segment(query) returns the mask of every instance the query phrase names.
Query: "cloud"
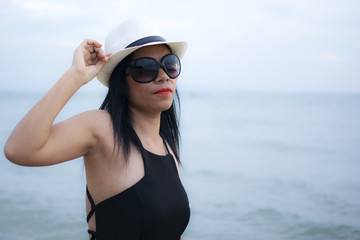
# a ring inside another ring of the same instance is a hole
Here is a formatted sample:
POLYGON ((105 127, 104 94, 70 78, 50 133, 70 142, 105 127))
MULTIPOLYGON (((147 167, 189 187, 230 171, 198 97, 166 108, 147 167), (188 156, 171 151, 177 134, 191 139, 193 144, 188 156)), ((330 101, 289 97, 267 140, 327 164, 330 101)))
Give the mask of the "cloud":
POLYGON ((60 4, 60 3, 46 1, 34 0, 24 0, 20 1, 12 1, 13 5, 18 7, 23 8, 27 10, 34 11, 45 11, 57 9, 60 10, 64 9, 64 4, 60 4))
POLYGON ((82 13, 82 8, 76 4, 78 1, 55 1, 33 0, 16 0, 11 2, 12 6, 16 9, 17 7, 20 11, 24 11, 25 15, 22 17, 28 18, 32 20, 44 20, 44 19, 52 21, 63 21, 68 18, 75 15, 82 13))
POLYGON ((320 57, 320 60, 324 61, 322 62, 326 62, 341 63, 346 62, 346 59, 344 57, 332 54, 326 54, 328 55, 324 55, 320 57))
POLYGON ((194 17, 190 17, 183 19, 174 19, 167 21, 163 21, 163 19, 154 19, 154 24, 160 28, 165 29, 171 31, 178 31, 189 30, 197 28, 199 23, 197 18, 193 16, 194 17))
POLYGON ((119 1, 110 1, 106 4, 108 4, 112 7, 110 9, 113 11, 117 12, 119 15, 120 11, 122 13, 129 12, 134 12, 138 11, 138 12, 144 9, 149 9, 149 1, 143 0, 131 1, 133 0, 121 0, 119 1))
MULTIPOLYGON (((135 15, 145 15, 151 19, 168 40, 186 40, 190 44, 184 62, 184 83, 188 77, 191 86, 194 78, 201 85, 212 85, 217 86, 221 83, 230 86, 239 85, 239 87, 266 88, 299 89, 300 85, 311 86, 302 80, 307 78, 309 82, 322 78, 331 79, 343 86, 344 78, 359 79, 359 74, 356 67, 359 61, 359 47, 356 40, 360 37, 357 24, 360 20, 358 12, 360 2, 356 0, 341 1, 337 0, 307 0, 301 1, 273 0, 236 1, 230 0, 204 2, 200 1, 184 0, 174 10, 174 6, 161 0, 148 1, 144 0, 109 0, 105 2, 86 0, 67 1, 55 0, 0 0, 0 29, 2 36, 0 43, 6 51, 2 63, 5 69, 11 67, 9 58, 19 55, 32 59, 33 54, 40 56, 56 56, 59 67, 67 64, 75 47, 86 37, 103 42, 107 34, 119 23, 135 15), (275 83, 270 86, 265 84, 268 82, 275 83), (231 69, 236 69, 236 75, 231 69)), ((40 57, 37 61, 27 62, 29 73, 38 67, 35 63, 46 66, 46 62, 40 57)), ((4 72, 6 76, 24 80, 26 75, 19 72, 14 76, 13 71, 4 72)), ((62 71, 49 65, 46 72, 62 71)), ((354 87, 360 90, 360 84, 354 87)))

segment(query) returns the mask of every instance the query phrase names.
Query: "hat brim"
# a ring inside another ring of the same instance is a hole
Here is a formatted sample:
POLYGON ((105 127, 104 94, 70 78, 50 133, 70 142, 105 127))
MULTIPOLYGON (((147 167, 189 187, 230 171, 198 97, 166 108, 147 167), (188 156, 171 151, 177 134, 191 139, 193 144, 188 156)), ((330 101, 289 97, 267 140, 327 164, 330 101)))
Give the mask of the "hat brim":
POLYGON ((104 86, 109 87, 109 79, 113 71, 118 64, 127 56, 133 52, 143 47, 148 46, 158 45, 165 44, 169 46, 174 54, 178 56, 181 59, 184 55, 186 51, 187 47, 187 42, 183 41, 179 41, 175 42, 153 42, 149 43, 139 46, 128 48, 125 49, 115 53, 114 52, 110 59, 104 66, 100 72, 97 76, 97 78, 104 86))

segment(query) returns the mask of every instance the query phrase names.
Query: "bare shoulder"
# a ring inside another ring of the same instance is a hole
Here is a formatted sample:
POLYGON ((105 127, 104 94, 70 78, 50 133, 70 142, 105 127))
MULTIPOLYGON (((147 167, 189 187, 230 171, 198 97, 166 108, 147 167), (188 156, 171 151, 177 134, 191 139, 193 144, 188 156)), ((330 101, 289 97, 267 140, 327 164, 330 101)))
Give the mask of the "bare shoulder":
POLYGON ((99 120, 102 120, 111 121, 111 119, 110 115, 107 111, 103 110, 91 110, 84 112, 77 115, 79 117, 87 120, 91 123, 95 122, 99 120))
POLYGON ((91 110, 84 112, 80 113, 66 120, 55 125, 54 128, 61 132, 66 131, 79 134, 77 136, 83 136, 87 139, 94 139, 100 140, 100 138, 109 134, 109 131, 112 131, 112 127, 111 118, 109 113, 103 110, 91 110))
POLYGON ((103 110, 91 110, 79 114, 76 116, 78 119, 80 121, 92 130, 93 133, 98 133, 107 132, 107 131, 112 129, 112 125, 111 118, 110 114, 107 111, 103 110))
POLYGON ((106 118, 110 119, 110 115, 107 111, 103 110, 99 110, 95 109, 97 110, 91 110, 83 112, 77 115, 79 116, 83 116, 85 118, 94 118, 92 117, 101 118, 106 118))
POLYGON ((103 159, 105 155, 110 155, 108 154, 113 148, 113 130, 111 118, 110 114, 104 110, 91 110, 79 114, 75 116, 78 125, 91 135, 90 138, 94 140, 90 145, 91 146, 88 150, 86 159, 88 160, 93 158, 98 159, 96 158, 103 159), (98 157, 100 153, 101 157, 98 157))

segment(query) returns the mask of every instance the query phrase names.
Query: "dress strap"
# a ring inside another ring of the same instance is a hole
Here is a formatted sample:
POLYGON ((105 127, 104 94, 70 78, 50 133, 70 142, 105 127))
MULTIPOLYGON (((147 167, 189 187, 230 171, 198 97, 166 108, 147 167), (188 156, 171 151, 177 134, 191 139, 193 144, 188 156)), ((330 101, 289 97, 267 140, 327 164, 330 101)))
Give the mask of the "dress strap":
POLYGON ((170 152, 168 148, 167 144, 163 136, 160 134, 161 138, 162 138, 163 142, 168 154, 170 154, 170 152))
POLYGON ((96 206, 92 197, 89 191, 87 185, 86 187, 86 191, 87 197, 91 205, 91 209, 87 216, 87 222, 89 222, 90 218, 91 218, 95 211, 95 206, 96 206))
POLYGON ((96 240, 96 232, 91 230, 88 230, 88 232, 91 236, 90 240, 96 240))
MULTIPOLYGON (((86 187, 86 191, 87 197, 91 205, 91 209, 88 215, 87 216, 87 221, 88 223, 90 219, 93 215, 95 211, 95 208, 96 206, 92 197, 89 191, 87 185, 86 187)), ((88 230, 88 232, 91 236, 90 240, 96 240, 96 232, 92 230, 88 230)))

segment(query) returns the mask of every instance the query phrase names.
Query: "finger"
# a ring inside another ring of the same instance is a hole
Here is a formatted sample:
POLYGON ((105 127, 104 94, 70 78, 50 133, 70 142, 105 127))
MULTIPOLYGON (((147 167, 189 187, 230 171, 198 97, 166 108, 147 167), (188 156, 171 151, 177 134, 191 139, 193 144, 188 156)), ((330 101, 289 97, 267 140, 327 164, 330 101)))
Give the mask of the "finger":
POLYGON ((80 46, 86 49, 88 49, 89 46, 93 46, 93 40, 84 40, 81 44, 80 46))
POLYGON ((102 44, 96 41, 93 41, 93 45, 98 48, 101 48, 102 46, 102 44))
POLYGON ((106 55, 103 49, 101 48, 94 48, 94 51, 98 54, 99 58, 103 59, 106 58, 106 55))
POLYGON ((99 56, 98 53, 95 52, 91 53, 90 52, 86 50, 86 54, 84 56, 85 61, 87 66, 92 65, 98 64, 96 63, 100 61, 105 62, 107 62, 109 59, 109 57, 104 54, 104 56, 102 57, 99 56))
POLYGON ((87 45, 85 48, 90 54, 95 53, 96 52, 94 46, 87 45))
POLYGON ((99 51, 95 49, 101 49, 102 44, 96 41, 92 40, 84 40, 82 45, 84 49, 88 51, 91 54, 97 52, 99 51))
POLYGON ((94 40, 87 39, 89 40, 85 40, 86 44, 89 46, 94 46, 98 48, 101 48, 102 46, 102 44, 94 40))
POLYGON ((109 61, 109 60, 112 55, 112 53, 107 53, 105 54, 104 50, 101 48, 95 48, 95 50, 98 54, 98 56, 101 60, 105 62, 109 61))
POLYGON ((107 53, 105 58, 102 60, 106 62, 109 61, 112 55, 112 53, 107 53))
POLYGON ((102 59, 98 57, 99 56, 95 53, 91 54, 88 61, 89 63, 89 65, 96 65, 97 62, 102 61, 102 59))
POLYGON ((86 54, 88 55, 84 56, 84 59, 87 66, 92 64, 93 60, 91 54, 86 54))
POLYGON ((90 55, 92 60, 97 59, 95 58, 99 58, 98 57, 96 53, 91 53, 90 55))

